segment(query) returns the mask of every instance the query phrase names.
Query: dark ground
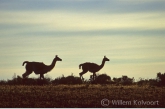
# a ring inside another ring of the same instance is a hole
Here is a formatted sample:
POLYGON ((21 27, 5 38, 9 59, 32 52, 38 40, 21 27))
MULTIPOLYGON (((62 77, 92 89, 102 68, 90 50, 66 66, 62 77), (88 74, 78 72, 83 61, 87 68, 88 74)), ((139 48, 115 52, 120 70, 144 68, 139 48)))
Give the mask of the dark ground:
POLYGON ((140 87, 135 85, 131 86, 123 86, 101 85, 91 85, 88 84, 84 85, 53 85, 37 86, 9 85, 1 85, 0 88, 0 107, 7 107, 12 108, 12 107, 16 108, 19 107, 23 108, 28 107, 32 108, 30 107, 36 108, 34 107, 45 108, 49 107, 51 108, 55 107, 59 108, 64 107, 70 108, 77 107, 85 107, 83 108, 90 107, 101 107, 99 108, 108 107, 140 107, 138 108, 143 107, 143 108, 148 107, 165 107, 165 88, 161 87, 156 87, 142 86, 140 87), (113 104, 115 100, 120 100, 119 104, 113 104))

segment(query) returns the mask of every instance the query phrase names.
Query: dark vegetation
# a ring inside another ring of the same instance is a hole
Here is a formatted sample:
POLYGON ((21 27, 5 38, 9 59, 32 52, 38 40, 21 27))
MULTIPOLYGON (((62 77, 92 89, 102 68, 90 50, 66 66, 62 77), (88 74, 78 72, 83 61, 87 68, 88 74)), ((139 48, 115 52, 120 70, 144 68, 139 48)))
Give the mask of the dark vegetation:
POLYGON ((78 77, 74 76, 73 74, 66 77, 62 76, 54 79, 51 79, 48 77, 42 80, 34 78, 27 78, 23 79, 23 78, 14 74, 13 79, 7 81, 3 80, 0 81, 0 107, 7 107, 11 108, 22 107, 44 108, 51 107, 49 108, 57 107, 59 108, 64 107, 68 107, 72 108, 79 107, 94 107, 100 108, 107 107, 130 107, 134 108, 136 107, 141 108, 139 107, 145 108, 145 107, 149 108, 158 107, 165 107, 165 87, 164 89, 165 83, 165 73, 163 74, 159 72, 155 78, 155 79, 140 79, 135 82, 133 78, 129 78, 128 76, 123 76, 119 78, 115 78, 111 79, 111 77, 106 74, 101 74, 97 76, 96 80, 92 81, 92 77, 88 80, 82 80, 78 77), (140 100, 149 101, 157 101, 160 103, 157 105, 114 105, 110 104, 106 106, 101 105, 101 100, 105 98, 111 101, 112 100, 118 100, 131 101, 135 100, 142 101, 140 100))
POLYGON ((80 77, 77 77, 73 75, 73 74, 66 77, 63 75, 60 77, 58 77, 53 80, 52 79, 48 77, 40 80, 39 78, 25 78, 23 79, 22 77, 14 75, 11 80, 6 80, 8 81, 2 80, 0 80, 0 85, 51 85, 49 84, 53 85, 64 84, 68 85, 75 84, 87 84, 85 83, 92 84, 107 84, 124 85, 135 85, 135 84, 139 86, 147 85, 154 86, 165 86, 165 73, 161 73, 159 72, 155 78, 156 79, 145 79, 139 78, 139 80, 135 82, 134 79, 135 78, 130 78, 127 76, 123 76, 119 78, 115 78, 115 76, 112 80, 110 76, 106 74, 102 74, 98 75, 97 76, 95 80, 92 80, 92 74, 89 80, 81 80, 80 77))
POLYGON ((146 107, 150 108, 157 107, 165 107, 165 88, 159 87, 148 87, 128 86, 124 86, 106 85, 102 85, 98 84, 88 85, 83 84, 81 85, 46 85, 42 86, 36 85, 35 86, 31 85, 4 85, 0 86, 0 101, 1 99, 0 106, 2 108, 7 108, 5 107, 14 108, 18 107, 29 108, 53 108, 55 107, 60 108, 64 107, 71 108, 75 108, 77 107, 82 108, 91 107, 95 108, 112 107, 132 107, 132 108, 136 107, 141 108, 141 107, 145 108, 146 107), (140 100, 151 101, 157 101, 160 103, 157 105, 113 105, 111 104, 107 106, 102 106, 101 104, 101 100, 103 99, 106 98, 110 100, 120 100, 131 101, 135 100, 142 101, 140 100))

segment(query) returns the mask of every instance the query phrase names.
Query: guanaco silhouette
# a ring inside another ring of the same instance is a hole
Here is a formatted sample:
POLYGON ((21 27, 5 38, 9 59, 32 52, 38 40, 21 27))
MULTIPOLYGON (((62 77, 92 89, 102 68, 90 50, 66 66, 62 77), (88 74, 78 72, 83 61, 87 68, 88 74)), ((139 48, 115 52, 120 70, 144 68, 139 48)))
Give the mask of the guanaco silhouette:
POLYGON ((32 62, 24 61, 22 65, 23 67, 25 63, 26 64, 25 69, 26 67, 26 72, 23 74, 22 75, 23 78, 25 78, 33 72, 36 74, 40 74, 40 79, 43 78, 44 80, 44 74, 51 71, 55 66, 56 62, 58 61, 62 61, 62 59, 61 59, 56 55, 51 64, 52 65, 46 65, 42 62, 32 62))
POLYGON ((96 72, 97 72, 102 69, 106 61, 110 61, 105 55, 102 61, 101 65, 96 65, 98 64, 88 62, 80 64, 79 67, 80 70, 82 66, 82 72, 79 73, 81 79, 83 79, 82 75, 88 72, 88 71, 92 73, 93 73, 93 80, 94 80, 96 76, 96 72))

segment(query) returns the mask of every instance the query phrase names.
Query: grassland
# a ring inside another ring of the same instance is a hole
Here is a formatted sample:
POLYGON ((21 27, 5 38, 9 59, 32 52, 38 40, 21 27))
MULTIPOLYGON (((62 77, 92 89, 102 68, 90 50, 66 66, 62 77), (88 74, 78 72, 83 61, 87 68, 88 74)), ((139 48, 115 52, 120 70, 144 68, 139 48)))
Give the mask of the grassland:
POLYGON ((165 107, 165 88, 159 87, 152 87, 144 86, 140 87, 135 85, 131 86, 124 86, 102 85, 91 85, 85 84, 87 85, 52 85, 38 86, 10 85, 1 85, 0 88, 0 107, 11 107, 9 108, 16 107, 38 107, 42 108, 47 107, 59 107, 57 108, 64 107, 116 107, 165 107), (113 104, 112 101, 113 100, 131 101, 131 104, 113 104), (158 101, 158 104, 136 104, 135 105, 134 100, 137 100, 138 103, 141 103, 142 100, 147 101, 146 103, 154 101, 158 101), (101 100, 105 98, 109 100, 104 102, 105 105, 101 104, 101 100))

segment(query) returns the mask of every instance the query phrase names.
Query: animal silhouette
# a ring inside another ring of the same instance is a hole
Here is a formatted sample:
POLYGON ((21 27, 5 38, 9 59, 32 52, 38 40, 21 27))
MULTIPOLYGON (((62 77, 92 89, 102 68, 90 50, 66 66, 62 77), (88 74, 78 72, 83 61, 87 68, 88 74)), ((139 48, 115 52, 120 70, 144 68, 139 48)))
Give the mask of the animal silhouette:
POLYGON ((62 59, 61 59, 56 55, 51 64, 52 65, 45 65, 44 63, 40 62, 32 62, 24 61, 22 65, 23 67, 25 63, 26 65, 25 69, 26 67, 26 72, 21 76, 24 78, 29 75, 33 72, 36 74, 40 74, 40 79, 43 78, 44 80, 44 74, 50 71, 54 68, 57 61, 62 61, 62 59))
POLYGON ((94 63, 87 62, 79 65, 79 68, 80 70, 82 66, 82 72, 78 74, 81 76, 79 77, 83 79, 82 75, 88 72, 88 71, 92 73, 93 73, 93 80, 94 80, 96 76, 96 72, 97 72, 101 69, 102 69, 106 61, 110 61, 109 60, 105 55, 102 61, 101 65, 98 65, 94 63))

